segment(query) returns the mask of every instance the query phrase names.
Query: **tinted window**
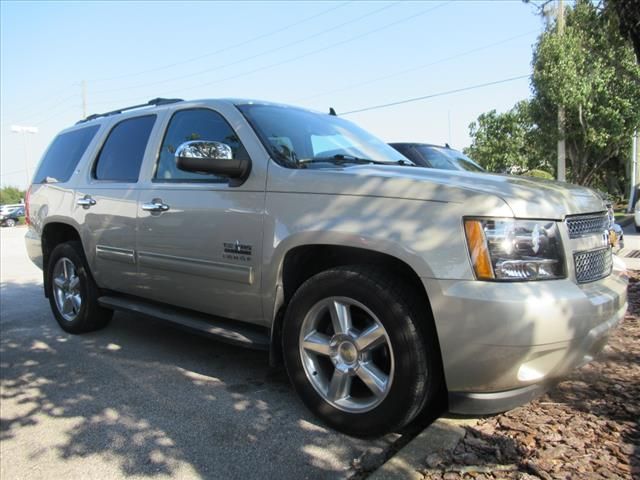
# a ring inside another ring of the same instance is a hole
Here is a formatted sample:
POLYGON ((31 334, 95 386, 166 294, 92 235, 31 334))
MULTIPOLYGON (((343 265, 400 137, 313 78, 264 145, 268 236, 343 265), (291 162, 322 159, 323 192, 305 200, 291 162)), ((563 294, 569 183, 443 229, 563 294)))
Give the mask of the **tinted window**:
POLYGON ((127 182, 137 182, 140 169, 146 147, 156 116, 151 115, 125 120, 117 124, 111 131, 99 155, 95 169, 95 178, 101 180, 127 182))
POLYGON ((246 158, 247 154, 239 139, 231 127, 221 115, 211 110, 205 109, 193 109, 176 112, 170 122, 161 147, 156 172, 154 178, 158 181, 222 181, 227 182, 228 178, 217 177, 213 175, 182 171, 177 168, 175 161, 175 152, 180 145, 185 142, 195 140, 217 141, 229 145, 232 149, 234 158, 246 158))
POLYGON ((403 144, 397 144, 391 143, 389 145, 406 157, 419 166, 428 166, 423 164, 423 159, 418 155, 413 152, 413 147, 403 144))
POLYGON ((82 156, 99 128, 99 125, 93 125, 58 135, 47 150, 33 179, 33 183, 56 182, 64 182, 68 181, 82 156))

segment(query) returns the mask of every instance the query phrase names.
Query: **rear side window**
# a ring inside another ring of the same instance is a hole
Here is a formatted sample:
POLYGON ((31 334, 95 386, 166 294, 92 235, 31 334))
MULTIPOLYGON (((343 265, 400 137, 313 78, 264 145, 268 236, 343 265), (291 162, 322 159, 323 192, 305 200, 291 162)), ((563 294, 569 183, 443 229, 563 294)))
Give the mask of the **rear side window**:
POLYGON ((99 125, 93 125, 58 135, 47 150, 33 179, 33 183, 54 183, 59 182, 63 183, 68 181, 82 156, 85 152, 89 144, 94 137, 99 128, 99 125))
POLYGON ((94 176, 97 180, 133 183, 137 182, 144 154, 150 134, 156 119, 156 115, 150 115, 125 120, 117 124, 111 131, 99 154, 94 171, 94 176))

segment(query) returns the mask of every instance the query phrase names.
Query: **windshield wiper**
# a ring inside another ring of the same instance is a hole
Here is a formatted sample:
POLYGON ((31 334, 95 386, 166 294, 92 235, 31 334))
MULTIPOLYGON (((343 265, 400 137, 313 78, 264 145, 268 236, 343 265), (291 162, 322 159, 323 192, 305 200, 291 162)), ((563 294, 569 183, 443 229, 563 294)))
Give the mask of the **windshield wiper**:
POLYGON ((337 154, 332 156, 307 158, 298 160, 298 165, 303 165, 311 163, 317 163, 324 162, 333 163, 337 165, 352 164, 366 164, 389 165, 412 165, 403 160, 400 160, 396 162, 388 162, 370 159, 362 158, 356 156, 340 154, 337 154))

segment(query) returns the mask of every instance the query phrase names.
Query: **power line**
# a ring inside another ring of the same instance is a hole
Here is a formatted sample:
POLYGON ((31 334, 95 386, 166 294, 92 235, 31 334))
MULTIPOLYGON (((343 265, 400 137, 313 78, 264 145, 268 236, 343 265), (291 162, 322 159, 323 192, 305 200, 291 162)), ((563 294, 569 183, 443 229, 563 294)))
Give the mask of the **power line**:
POLYGON ((536 29, 489 44, 476 48, 462 52, 424 64, 407 69, 395 72, 389 75, 379 77, 362 82, 352 84, 336 89, 319 93, 314 95, 301 98, 294 100, 296 102, 304 101, 336 93, 353 89, 359 87, 372 84, 381 81, 410 73, 432 66, 462 57, 504 44, 509 42, 532 34, 539 31, 536 29))
POLYGON ((35 126, 39 126, 44 124, 55 118, 56 118, 64 114, 73 110, 79 109, 81 108, 76 105, 72 105, 67 108, 54 114, 49 116, 42 120, 35 123, 35 126))
MULTIPOLYGON (((134 73, 116 76, 114 77, 90 80, 93 83, 103 82, 118 79, 131 77, 166 69, 195 61, 246 45, 287 30, 305 23, 350 4, 353 0, 349 0, 310 16, 309 16, 280 28, 257 36, 227 47, 195 57, 170 64, 134 73)), ((41 104, 53 96, 66 91, 70 88, 74 88, 72 84, 64 88, 46 96, 34 102, 15 109, 17 111, 27 110, 37 105, 41 104)), ((61 104, 76 96, 74 95, 69 97, 65 97, 64 100, 47 109, 48 110, 56 108, 61 104)), ((18 123, 27 121, 39 114, 34 114, 22 120, 18 123)), ((48 117, 43 123, 54 117, 48 117)))
POLYGON ((236 44, 231 45, 223 48, 188 59, 157 67, 133 73, 106 78, 88 80, 92 83, 98 83, 137 76, 162 70, 189 63, 222 53, 274 35, 300 25, 350 4, 352 0, 337 5, 313 15, 302 19, 275 30, 256 36, 236 44))
MULTIPOLYGON (((21 106, 20 108, 15 108, 11 110, 13 110, 22 112, 24 110, 28 110, 33 107, 37 105, 40 110, 43 108, 43 104, 53 96, 66 91, 74 85, 69 86, 57 91, 56 94, 50 94, 38 101, 34 101, 34 103, 29 105, 26 107, 21 106)), ((16 123, 22 123, 27 121, 31 118, 38 115, 38 112, 28 116, 16 123)), ((57 103, 52 107, 48 107, 48 109, 55 108, 61 103, 68 100, 71 96, 66 96, 62 101, 57 103)))
POLYGON ((362 21, 364 19, 395 6, 401 2, 395 2, 355 18, 341 23, 330 28, 322 30, 313 34, 287 43, 278 47, 239 59, 229 63, 214 66, 200 71, 161 80, 154 81, 127 87, 120 87, 96 91, 94 94, 102 94, 142 88, 169 83, 179 80, 190 78, 226 68, 246 62, 279 51, 296 46, 300 43, 308 41, 336 30, 350 24, 362 21))
MULTIPOLYGON (((199 84, 193 85, 189 87, 169 90, 163 92, 160 96, 164 96, 176 94, 182 94, 182 92, 227 81, 236 79, 262 71, 270 69, 337 47, 360 39, 387 29, 431 12, 452 2, 454 0, 448 0, 439 4, 393 22, 334 43, 321 48, 317 49, 286 59, 282 61, 270 64, 251 70, 246 71, 239 74, 199 84)), ((118 101, 118 103, 124 103, 141 100, 142 96, 137 96, 118 101)), ((107 104, 114 104, 113 100, 106 102, 91 102, 96 105, 107 104)))
POLYGON ((448 0, 437 5, 393 22, 346 39, 306 53, 275 63, 244 72, 240 74, 195 85, 190 87, 172 90, 164 93, 169 94, 191 90, 243 77, 255 73, 277 67, 309 56, 346 44, 384 30, 426 14, 448 4, 454 0, 448 0))
POLYGON ((0 177, 4 177, 27 172, 26 171, 26 169, 20 169, 22 170, 18 170, 6 173, 7 172, 1 172, 0 170, 0 177))
POLYGON ((509 82, 521 79, 528 78, 530 74, 527 74, 496 81, 484 83, 442 92, 397 101, 385 104, 382 104, 358 109, 340 113, 342 115, 346 115, 383 108, 404 104, 427 99, 476 89, 509 82))
MULTIPOLYGON (((67 104, 71 100, 77 98, 76 94, 65 97, 64 99, 50 107, 47 108, 46 111, 49 112, 56 109, 61 106, 67 104)), ((37 117, 41 116, 42 112, 35 114, 28 117, 26 117, 14 123, 24 123, 28 122, 35 117, 37 118, 37 117)))

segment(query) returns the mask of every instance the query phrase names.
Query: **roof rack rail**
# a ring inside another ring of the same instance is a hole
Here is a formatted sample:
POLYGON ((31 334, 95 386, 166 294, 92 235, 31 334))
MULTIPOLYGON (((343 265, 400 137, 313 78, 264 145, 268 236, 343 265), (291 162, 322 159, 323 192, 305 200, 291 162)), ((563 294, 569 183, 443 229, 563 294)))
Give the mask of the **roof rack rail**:
POLYGON ((94 114, 90 115, 85 118, 75 123, 80 124, 86 122, 102 117, 119 114, 131 110, 145 107, 154 106, 158 106, 175 103, 183 101, 183 99, 173 98, 174 99, 166 98, 156 98, 148 101, 147 103, 126 107, 116 110, 98 114, 94 114))

